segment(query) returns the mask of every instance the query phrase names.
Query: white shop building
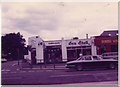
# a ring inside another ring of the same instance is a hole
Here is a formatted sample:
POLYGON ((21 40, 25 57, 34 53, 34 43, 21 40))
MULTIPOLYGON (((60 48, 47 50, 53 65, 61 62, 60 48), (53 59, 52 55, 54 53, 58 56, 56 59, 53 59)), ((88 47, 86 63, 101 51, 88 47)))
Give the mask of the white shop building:
POLYGON ((65 39, 58 40, 48 41, 44 41, 38 36, 34 36, 36 37, 32 37, 28 38, 29 53, 28 58, 33 63, 51 63, 55 62, 56 63, 69 61, 77 59, 80 55, 80 54, 85 55, 96 55, 96 46, 94 46, 94 37, 92 37, 88 39, 73 39, 63 40, 65 39))

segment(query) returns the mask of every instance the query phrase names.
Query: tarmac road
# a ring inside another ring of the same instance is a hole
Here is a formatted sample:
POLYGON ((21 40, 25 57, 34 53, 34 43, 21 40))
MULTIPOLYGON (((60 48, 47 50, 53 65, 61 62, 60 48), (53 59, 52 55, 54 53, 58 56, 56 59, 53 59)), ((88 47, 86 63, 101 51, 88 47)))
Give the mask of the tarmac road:
POLYGON ((69 70, 64 67, 64 64, 58 65, 57 64, 55 69, 53 69, 52 65, 46 68, 45 69, 43 65, 42 67, 44 68, 40 68, 39 65, 35 65, 32 69, 30 68, 26 68, 19 70, 20 66, 16 65, 17 63, 17 61, 12 61, 10 62, 2 63, 2 84, 5 85, 46 85, 65 84, 84 84, 93 83, 93 85, 99 83, 103 83, 104 86, 105 82, 114 82, 114 86, 116 84, 117 86, 118 76, 118 71, 117 69, 113 70, 102 69, 92 70, 79 71, 69 70))

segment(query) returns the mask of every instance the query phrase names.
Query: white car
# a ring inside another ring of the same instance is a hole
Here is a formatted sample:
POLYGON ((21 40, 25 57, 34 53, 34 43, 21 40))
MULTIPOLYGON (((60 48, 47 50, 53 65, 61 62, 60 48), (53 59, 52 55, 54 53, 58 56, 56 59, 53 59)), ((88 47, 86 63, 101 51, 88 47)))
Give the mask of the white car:
POLYGON ((66 63, 66 68, 75 68, 77 70, 82 70, 88 68, 94 68, 92 69, 97 68, 104 68, 102 67, 106 68, 115 69, 117 67, 118 63, 118 61, 113 59, 103 59, 97 56, 94 56, 88 55, 86 56, 82 56, 77 59, 78 60, 71 61, 66 63))
POLYGON ((104 59, 114 59, 118 60, 118 52, 106 52, 108 53, 104 53, 100 56, 104 59))
POLYGON ((1 60, 2 64, 3 62, 7 62, 7 59, 3 58, 1 60))

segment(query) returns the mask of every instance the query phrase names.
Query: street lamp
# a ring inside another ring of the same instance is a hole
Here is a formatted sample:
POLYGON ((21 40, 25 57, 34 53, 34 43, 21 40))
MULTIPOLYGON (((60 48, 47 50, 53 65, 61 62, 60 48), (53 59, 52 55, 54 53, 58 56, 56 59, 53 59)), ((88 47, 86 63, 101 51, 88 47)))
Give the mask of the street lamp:
POLYGON ((17 48, 18 58, 18 66, 19 64, 19 48, 17 48))

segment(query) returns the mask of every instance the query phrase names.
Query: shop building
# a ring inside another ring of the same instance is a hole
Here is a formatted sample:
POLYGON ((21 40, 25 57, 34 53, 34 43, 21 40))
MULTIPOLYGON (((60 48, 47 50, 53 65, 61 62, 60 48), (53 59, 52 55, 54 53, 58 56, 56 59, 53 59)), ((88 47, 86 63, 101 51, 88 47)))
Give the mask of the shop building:
POLYGON ((29 52, 29 60, 31 60, 33 64, 36 63, 43 63, 43 62, 47 63, 51 63, 56 62, 56 63, 69 61, 77 59, 80 55, 96 55, 95 48, 96 50, 96 46, 94 46, 94 37, 87 39, 73 39, 65 40, 62 38, 61 40, 45 41, 44 41, 38 36, 34 37, 30 37, 28 40, 29 52))
POLYGON ((118 32, 116 31, 105 31, 99 36, 95 36, 90 38, 82 39, 75 38, 73 39, 64 40, 63 38, 60 40, 45 41, 40 38, 39 36, 31 37, 28 40, 29 53, 28 58, 33 64, 40 63, 57 63, 71 61, 76 59, 81 55, 102 55, 103 53, 112 52, 118 52, 118 32))
POLYGON ((96 45, 96 49, 97 55, 100 55, 104 53, 111 52, 118 52, 118 31, 117 30, 115 31, 104 31, 100 36, 96 36, 94 42, 95 47, 96 45))

